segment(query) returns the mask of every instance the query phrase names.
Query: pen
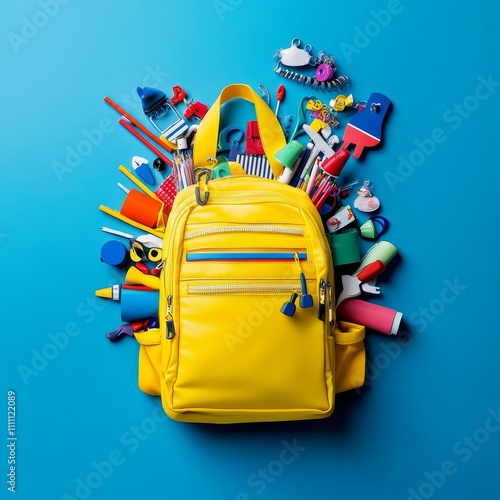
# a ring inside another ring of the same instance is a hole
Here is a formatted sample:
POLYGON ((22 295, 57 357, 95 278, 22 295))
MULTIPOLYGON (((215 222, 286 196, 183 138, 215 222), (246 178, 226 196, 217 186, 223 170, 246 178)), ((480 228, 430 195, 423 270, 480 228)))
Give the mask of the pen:
POLYGON ((123 237, 129 239, 134 239, 134 236, 128 233, 123 232, 118 230, 116 230, 106 227, 102 226, 104 227, 101 227, 101 230, 108 233, 123 237))
POLYGON ((310 195, 313 188, 315 184, 319 169, 320 165, 320 160, 318 156, 315 160, 306 189, 306 193, 310 195))

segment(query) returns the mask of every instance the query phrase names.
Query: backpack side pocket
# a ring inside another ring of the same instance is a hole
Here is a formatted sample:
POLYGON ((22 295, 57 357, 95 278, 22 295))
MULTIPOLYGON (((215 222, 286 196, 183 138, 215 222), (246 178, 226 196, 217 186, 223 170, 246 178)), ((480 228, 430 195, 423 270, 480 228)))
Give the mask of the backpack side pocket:
POLYGON ((335 363, 335 385, 337 393, 360 387, 364 384, 366 357, 364 341, 365 335, 365 327, 353 323, 342 321, 338 321, 335 327, 334 334, 336 365, 335 363))
POLYGON ((138 373, 138 385, 140 390, 150 395, 159 396, 161 393, 160 379, 161 365, 161 337, 159 327, 146 331, 135 333, 135 337, 140 346, 139 350, 138 373))

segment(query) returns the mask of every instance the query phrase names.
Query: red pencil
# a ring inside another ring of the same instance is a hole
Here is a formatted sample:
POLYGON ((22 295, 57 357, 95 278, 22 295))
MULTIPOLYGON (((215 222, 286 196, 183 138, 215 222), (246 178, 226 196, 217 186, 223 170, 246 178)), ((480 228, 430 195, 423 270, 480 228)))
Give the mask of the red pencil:
POLYGON ((173 150, 164 142, 152 132, 143 125, 137 120, 129 113, 107 96, 103 100, 119 113, 125 117, 130 122, 138 128, 152 140, 170 152, 173 150))
POLYGON ((325 190, 329 190, 331 186, 329 178, 324 178, 320 183, 317 188, 312 197, 312 202, 314 203, 324 194, 325 190))
POLYGON ((122 118, 118 122, 124 127, 151 150, 155 154, 166 162, 169 166, 173 165, 172 161, 160 151, 152 144, 140 134, 134 128, 129 122, 122 118))
POLYGON ((331 194, 334 189, 334 186, 330 186, 330 188, 325 191, 320 198, 315 204, 315 206, 319 212, 322 209, 324 204, 331 194))

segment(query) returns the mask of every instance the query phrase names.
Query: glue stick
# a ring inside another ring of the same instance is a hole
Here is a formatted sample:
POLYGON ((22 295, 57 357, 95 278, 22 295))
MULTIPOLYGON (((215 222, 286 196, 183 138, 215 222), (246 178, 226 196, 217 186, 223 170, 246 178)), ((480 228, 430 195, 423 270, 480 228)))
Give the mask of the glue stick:
POLYGON ((110 299, 114 301, 120 301, 121 309, 121 321, 132 322, 152 317, 158 314, 158 310, 159 290, 140 285, 123 284, 123 285, 116 284, 111 287, 101 289, 96 291, 95 295, 102 298, 110 299))

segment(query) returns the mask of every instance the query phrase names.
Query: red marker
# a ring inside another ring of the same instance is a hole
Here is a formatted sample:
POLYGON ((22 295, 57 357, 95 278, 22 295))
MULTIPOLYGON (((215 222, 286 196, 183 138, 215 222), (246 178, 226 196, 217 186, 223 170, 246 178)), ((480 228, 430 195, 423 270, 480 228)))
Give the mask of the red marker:
POLYGON ((278 86, 276 98, 277 96, 277 103, 275 111, 275 115, 278 116, 278 113, 281 101, 284 99, 285 93, 285 88, 283 84, 282 84, 279 87, 278 86))

